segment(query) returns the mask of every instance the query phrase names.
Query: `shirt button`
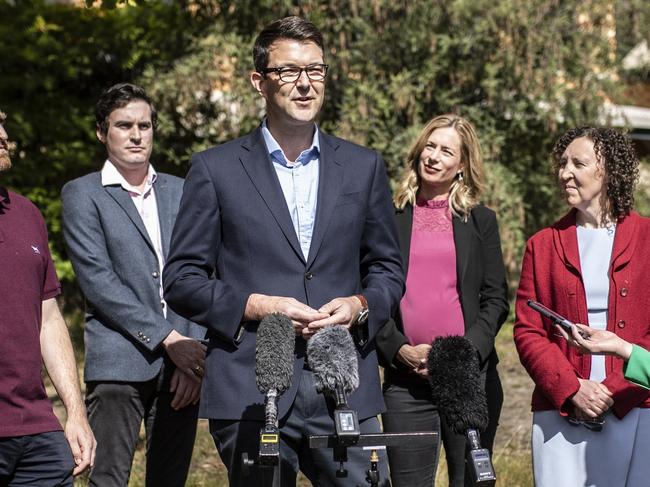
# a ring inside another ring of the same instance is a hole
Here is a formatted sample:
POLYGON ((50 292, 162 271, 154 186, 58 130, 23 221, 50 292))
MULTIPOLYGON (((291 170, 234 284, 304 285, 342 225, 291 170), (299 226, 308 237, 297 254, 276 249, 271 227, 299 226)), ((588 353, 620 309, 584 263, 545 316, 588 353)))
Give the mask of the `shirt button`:
POLYGON ((155 277, 155 279, 159 278, 159 272, 157 271, 153 271, 151 274, 154 279, 155 277))
POLYGON ((313 274, 311 272, 307 272, 305 275, 305 278, 309 280, 311 280, 313 278, 313 274))
POLYGON ((620 328, 624 328, 626 323, 625 322, 624 320, 619 320, 618 323, 618 327, 620 328))
POLYGON ((626 297, 628 293, 628 289, 624 287, 620 290, 620 294, 622 297, 626 297))

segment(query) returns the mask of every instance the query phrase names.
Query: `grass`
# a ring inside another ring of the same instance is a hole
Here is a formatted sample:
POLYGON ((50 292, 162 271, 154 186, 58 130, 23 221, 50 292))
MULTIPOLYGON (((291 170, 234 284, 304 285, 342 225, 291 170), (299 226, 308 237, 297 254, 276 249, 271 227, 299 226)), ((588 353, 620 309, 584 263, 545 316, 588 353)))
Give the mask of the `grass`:
MULTIPOLYGON (((493 460, 498 479, 497 487, 528 487, 533 485, 531 469, 530 450, 530 428, 532 417, 529 406, 532 389, 532 383, 519 363, 512 339, 512 324, 505 324, 498 336, 496 344, 500 359, 499 370, 504 389, 505 400, 495 444, 493 460)), ((207 420, 200 420, 188 479, 186 487, 224 487, 228 485, 225 467, 220 461, 208 429, 207 420)), ((133 464, 129 487, 144 487, 144 432, 142 430, 133 464)), ((438 468, 436 486, 441 487, 448 487, 446 463, 442 454, 438 468)), ((75 487, 84 487, 88 484, 86 478, 78 478, 75 483, 75 487)), ((304 487, 311 485, 301 474, 297 485, 304 487)), ((55 402, 57 413, 63 415, 60 403, 55 402)), ((54 394, 50 386, 49 391, 54 394)))

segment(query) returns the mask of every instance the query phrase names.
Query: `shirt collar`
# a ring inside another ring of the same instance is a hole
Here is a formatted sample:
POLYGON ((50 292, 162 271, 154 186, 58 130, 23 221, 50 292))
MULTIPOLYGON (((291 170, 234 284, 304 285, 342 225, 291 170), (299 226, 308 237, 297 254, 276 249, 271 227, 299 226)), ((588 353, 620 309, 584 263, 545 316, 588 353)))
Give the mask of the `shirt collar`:
POLYGON ((10 199, 8 190, 4 187, 0 186, 0 204, 5 203, 9 203, 9 201, 10 199))
POLYGON ((311 146, 303 151, 301 153, 296 160, 295 163, 290 163, 286 157, 282 149, 268 128, 266 118, 262 123, 262 133, 268 151, 272 161, 286 167, 293 167, 300 164, 305 165, 319 156, 320 152, 319 131, 317 124, 313 124, 315 128, 311 146))
POLYGON ((432 199, 428 200, 420 196, 416 196, 416 206, 420 207, 435 208, 448 208, 449 204, 448 199, 438 200, 432 199))
POLYGON ((117 185, 132 193, 135 193, 139 195, 146 194, 153 185, 157 178, 157 173, 151 164, 149 164, 146 184, 143 192, 126 181, 126 180, 111 161, 107 159, 101 171, 101 180, 102 186, 117 185))
POLYGON ((0 214, 4 214, 4 209, 8 208, 10 204, 10 198, 8 190, 4 187, 0 186, 0 214))

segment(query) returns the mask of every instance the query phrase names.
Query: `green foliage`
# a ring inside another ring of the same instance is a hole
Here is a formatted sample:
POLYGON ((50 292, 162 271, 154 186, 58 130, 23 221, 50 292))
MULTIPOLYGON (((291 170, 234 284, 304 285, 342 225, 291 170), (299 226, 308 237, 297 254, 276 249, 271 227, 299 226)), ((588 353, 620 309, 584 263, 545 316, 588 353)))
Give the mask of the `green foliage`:
POLYGON ((22 1, 15 4, 0 0, 0 54, 2 74, 0 78, 0 106, 9 116, 6 126, 11 138, 17 142, 19 148, 13 156, 14 168, 2 176, 2 183, 16 189, 34 201, 43 211, 49 226, 52 250, 60 277, 68 283, 73 279, 72 269, 65 256, 61 233, 59 192, 64 183, 73 178, 97 169, 105 157, 105 150, 95 139, 94 104, 101 91, 115 82, 134 80, 148 67, 163 66, 185 50, 192 37, 206 25, 195 21, 188 13, 173 3, 155 2, 145 8, 120 8, 113 10, 87 9, 63 5, 49 5, 42 1, 22 1))
POLYGON ((640 161, 640 179, 635 196, 635 210, 641 215, 650 217, 650 159, 640 161))
POLYGON ((102 89, 121 80, 141 83, 153 96, 161 117, 153 160, 159 169, 183 175, 191 153, 247 133, 263 117, 263 103, 247 81, 252 66, 251 47, 256 33, 270 20, 290 14, 305 15, 322 29, 326 42, 326 60, 331 66, 321 126, 328 131, 381 151, 393 182, 401 170, 406 151, 423 124, 433 116, 446 112, 460 113, 474 122, 479 132, 488 168, 488 192, 483 199, 499 213, 508 268, 514 285, 524 238, 562 213, 547 155, 559 134, 570 126, 596 123, 603 100, 616 94, 620 83, 619 63, 624 54, 647 35, 648 3, 640 1, 474 0, 435 1, 353 0, 184 0, 177 2, 137 0, 104 0, 87 9, 38 1, 0 2, 1 59, 0 104, 11 116, 6 126, 19 145, 14 170, 2 179, 36 201, 47 216, 59 270, 64 280, 73 277, 61 243, 59 190, 67 180, 98 168, 105 154, 94 136, 93 105, 102 89))

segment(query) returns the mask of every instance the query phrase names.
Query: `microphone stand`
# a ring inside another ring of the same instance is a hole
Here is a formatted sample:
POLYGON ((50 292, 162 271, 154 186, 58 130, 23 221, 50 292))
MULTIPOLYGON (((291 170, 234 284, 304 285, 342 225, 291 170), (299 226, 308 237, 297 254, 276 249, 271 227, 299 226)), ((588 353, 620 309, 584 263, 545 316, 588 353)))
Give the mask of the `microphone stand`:
POLYGON ((277 401, 279 395, 277 389, 271 389, 266 393, 265 402, 265 425, 260 432, 260 441, 257 461, 248 458, 247 452, 242 453, 242 476, 248 476, 250 472, 250 468, 256 465, 263 469, 273 468, 273 474, 271 487, 281 487, 281 469, 280 446, 280 434, 277 416, 277 401))

